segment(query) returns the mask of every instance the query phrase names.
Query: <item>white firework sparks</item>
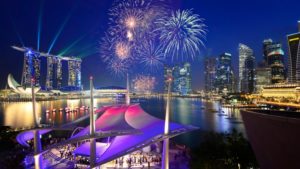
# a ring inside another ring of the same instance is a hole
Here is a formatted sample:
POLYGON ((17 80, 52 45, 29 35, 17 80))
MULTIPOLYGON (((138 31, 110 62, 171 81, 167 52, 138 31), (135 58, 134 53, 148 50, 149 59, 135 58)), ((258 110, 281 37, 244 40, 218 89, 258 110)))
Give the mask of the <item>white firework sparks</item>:
POLYGON ((141 49, 143 51, 139 52, 141 53, 141 57, 140 62, 146 66, 146 67, 150 68, 150 70, 156 69, 161 66, 163 65, 164 57, 163 51, 162 51, 160 46, 156 45, 151 41, 150 42, 145 44, 141 49))
POLYGON ((203 39, 205 39, 206 33, 206 25, 203 23, 204 19, 199 17, 197 14, 193 14, 192 10, 185 10, 181 11, 179 10, 175 12, 172 12, 171 16, 165 17, 158 19, 156 23, 159 27, 155 30, 160 33, 160 41, 163 46, 164 51, 164 55, 167 57, 171 56, 173 60, 174 57, 178 58, 179 56, 184 57, 189 57, 194 58, 200 54, 200 46, 204 46, 203 39))

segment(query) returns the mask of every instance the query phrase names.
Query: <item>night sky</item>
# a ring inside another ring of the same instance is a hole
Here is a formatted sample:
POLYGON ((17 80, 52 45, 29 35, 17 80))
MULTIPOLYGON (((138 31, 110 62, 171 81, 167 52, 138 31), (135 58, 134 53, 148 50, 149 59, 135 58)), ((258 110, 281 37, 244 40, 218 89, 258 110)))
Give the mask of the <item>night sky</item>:
MULTIPOLYGON (((21 82, 21 76, 23 61, 23 54, 12 49, 11 45, 25 46, 37 49, 38 21, 41 18, 40 51, 47 52, 55 36, 58 35, 57 39, 52 48, 51 53, 57 54, 65 49, 75 41, 79 41, 65 55, 78 55, 83 56, 82 73, 82 79, 84 86, 88 86, 88 77, 92 74, 95 78, 95 86, 102 86, 115 85, 124 86, 125 82, 124 78, 113 77, 106 69, 106 65, 101 61, 98 49, 100 40, 108 26, 108 17, 107 13, 112 4, 112 0, 46 0, 42 1, 34 0, 2 0, 0 3, 0 47, 1 51, 0 55, 1 59, 0 64, 0 88, 4 88, 6 84, 7 74, 12 73, 17 81, 21 82), (61 30, 60 34, 57 33, 61 30)), ((286 35, 297 31, 297 21, 300 20, 300 0, 231 0, 227 1, 201 0, 172 0, 173 9, 194 9, 194 13, 198 14, 205 19, 205 23, 208 27, 208 31, 206 43, 206 48, 202 48, 202 53, 198 60, 193 60, 192 67, 193 89, 202 89, 203 85, 203 60, 204 56, 217 56, 224 52, 229 52, 233 54, 233 61, 234 69, 237 70, 238 52, 238 44, 243 43, 254 49, 255 56, 259 62, 262 57, 262 41, 267 38, 271 38, 275 41, 283 43, 287 58, 286 41, 286 35)), ((160 82, 163 74, 162 69, 154 73, 148 72, 141 68, 139 73, 155 75, 160 82)), ((161 81, 156 88, 161 89, 161 81)))

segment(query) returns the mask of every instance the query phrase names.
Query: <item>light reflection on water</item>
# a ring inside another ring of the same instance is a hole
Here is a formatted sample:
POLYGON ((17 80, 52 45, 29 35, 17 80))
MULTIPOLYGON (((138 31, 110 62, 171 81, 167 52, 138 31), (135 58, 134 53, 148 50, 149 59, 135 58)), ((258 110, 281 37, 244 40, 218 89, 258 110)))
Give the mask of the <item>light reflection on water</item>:
MULTIPOLYGON (((229 132, 234 128, 240 132, 245 133, 240 113, 238 109, 226 108, 221 108, 218 102, 210 102, 192 98, 172 98, 171 103, 171 121, 177 122, 182 124, 198 126, 199 130, 176 137, 176 140, 180 142, 187 143, 192 146, 197 144, 197 140, 202 131, 229 132)), ((56 124, 61 124, 73 121, 80 117, 88 114, 88 109, 79 109, 83 106, 89 107, 89 99, 77 99, 75 100, 65 100, 47 101, 37 102, 36 106, 37 112, 37 116, 41 118, 41 123, 56 124), (70 112, 66 112, 64 108, 69 108, 70 112), (51 111, 55 109, 57 111, 51 111)), ((32 102, 20 102, 18 103, 0 103, 0 125, 10 126, 16 128, 28 127, 33 126, 34 122, 32 111, 32 102)), ((150 114, 159 118, 163 119, 165 111, 165 98, 156 97, 155 98, 133 99, 133 102, 140 103, 144 110, 150 114)), ((98 108, 103 105, 115 104, 114 99, 101 99, 94 99, 94 105, 98 108)))
MULTIPOLYGON (((88 113, 88 109, 79 110, 83 106, 89 107, 89 99, 76 99, 74 100, 65 100, 45 101, 37 102, 36 105, 37 119, 41 119, 41 123, 52 124, 61 124, 73 121, 80 117, 84 116, 88 113), (68 108, 72 112, 67 112, 65 108, 68 108)), ((30 127, 34 125, 34 119, 32 106, 32 102, 18 102, 14 103, 0 103, 0 126, 10 126, 13 128, 17 128, 30 127)), ((96 99, 94 100, 96 108, 104 105, 108 105, 113 103, 113 99, 96 99)))

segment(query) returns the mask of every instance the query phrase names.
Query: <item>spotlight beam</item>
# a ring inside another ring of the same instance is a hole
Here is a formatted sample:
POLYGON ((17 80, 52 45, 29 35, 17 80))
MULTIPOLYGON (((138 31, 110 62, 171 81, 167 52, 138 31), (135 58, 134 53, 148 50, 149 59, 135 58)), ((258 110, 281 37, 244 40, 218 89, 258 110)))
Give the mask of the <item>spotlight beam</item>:
POLYGON ((42 0, 40 4, 39 12, 38 21, 38 26, 37 31, 38 29, 37 34, 37 49, 39 52, 40 48, 40 37, 42 29, 42 22, 43 12, 44 0, 42 0))
POLYGON ((81 40, 85 38, 87 34, 84 34, 84 35, 80 37, 77 39, 66 48, 62 51, 61 51, 59 55, 64 55, 70 51, 70 49, 80 42, 81 40))
POLYGON ((64 21, 60 27, 57 33, 52 41, 50 46, 47 52, 48 53, 50 53, 52 49, 58 38, 62 32, 67 23, 72 15, 72 14, 77 7, 78 1, 77 2, 73 7, 66 17, 64 21))

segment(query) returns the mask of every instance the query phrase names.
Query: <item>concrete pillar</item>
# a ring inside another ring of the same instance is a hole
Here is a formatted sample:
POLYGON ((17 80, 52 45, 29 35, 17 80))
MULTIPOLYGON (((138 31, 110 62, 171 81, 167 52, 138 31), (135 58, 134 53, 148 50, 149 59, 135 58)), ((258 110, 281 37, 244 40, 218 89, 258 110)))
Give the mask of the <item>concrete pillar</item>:
MULTIPOLYGON (((43 155, 39 154, 42 150, 42 148, 40 136, 38 129, 34 130, 33 129, 34 139, 34 159, 35 169, 42 169, 42 156, 43 155)), ((39 125, 37 121, 36 108, 36 104, 35 97, 34 86, 35 80, 33 77, 31 80, 31 88, 32 100, 32 104, 34 120, 34 125, 36 129, 39 125)))
POLYGON ((163 145, 163 154, 162 165, 162 169, 169 169, 169 140, 167 137, 165 140, 164 138, 163 145))
POLYGON ((42 164, 42 155, 40 154, 36 154, 38 155, 34 155, 34 159, 35 169, 43 169, 42 164))
POLYGON ((34 120, 34 126, 37 127, 38 127, 37 117, 36 112, 36 102, 35 97, 34 86, 35 80, 33 77, 31 80, 31 87, 32 101, 32 105, 34 120))
POLYGON ((91 75, 90 80, 90 134, 93 135, 94 135, 95 131, 95 121, 94 117, 95 119, 94 112, 94 104, 93 87, 94 89, 93 84, 93 78, 91 75))
POLYGON ((96 163, 96 139, 90 139, 90 168, 94 168, 96 163))
MULTIPOLYGON (((93 136, 95 135, 95 120, 94 109, 94 105, 93 100, 94 102, 93 91, 93 77, 90 77, 90 135, 93 136)), ((94 168, 96 163, 96 139, 92 138, 91 140, 90 138, 90 168, 94 168)))
MULTIPOLYGON (((164 130, 164 134, 167 136, 169 133, 169 127, 170 111, 170 107, 171 91, 171 87, 172 79, 171 77, 167 80, 168 84, 168 90, 167 95, 166 110, 165 119, 164 130)), ((170 139, 166 138, 163 143, 163 152, 162 165, 162 169, 169 169, 169 140, 170 139)))
POLYGON ((38 153, 40 153, 42 149, 41 141, 40 136, 40 135, 38 130, 34 130, 33 132, 34 136, 34 152, 35 156, 34 154, 35 165, 35 169, 42 169, 42 155, 38 153))
POLYGON ((126 94, 126 104, 129 105, 130 105, 130 84, 129 79, 129 75, 127 72, 126 81, 127 81, 126 84, 127 93, 126 94))

